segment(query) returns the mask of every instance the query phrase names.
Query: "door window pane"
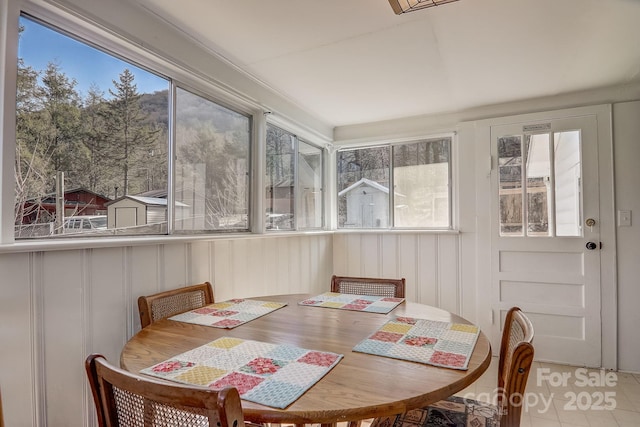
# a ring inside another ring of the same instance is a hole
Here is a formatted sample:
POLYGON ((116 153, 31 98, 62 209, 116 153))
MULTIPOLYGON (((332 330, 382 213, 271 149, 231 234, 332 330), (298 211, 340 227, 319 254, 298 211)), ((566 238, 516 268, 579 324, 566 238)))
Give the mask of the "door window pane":
POLYGON ((387 228, 389 224, 389 194, 390 146, 341 151, 337 153, 338 226, 342 228, 387 228))
POLYGON ((523 235, 522 182, 522 141, 521 136, 507 136, 498 138, 499 195, 500 201, 500 235, 520 236, 523 235))
POLYGON ((450 138, 439 139, 409 144, 397 145, 393 147, 394 217, 394 226, 399 227, 413 227, 446 228, 450 223, 449 200, 450 190, 449 186, 450 178, 450 138))
POLYGON ((556 229, 557 236, 582 236, 581 201, 581 154, 580 131, 575 129, 574 131, 554 132, 555 183, 556 229))
POLYGON ((498 138, 500 209, 500 234, 506 236, 582 236, 581 193, 581 147, 579 130, 572 130, 549 133, 524 135, 524 139, 520 136, 507 136, 498 138), (526 195, 525 203, 526 211, 522 214, 522 194, 526 195), (526 177, 523 185, 520 176, 524 173, 526 177), (523 222, 527 224, 526 229, 522 227, 523 222), (525 144, 521 148, 521 140, 525 144))
POLYGON ((249 151, 251 135, 251 122, 250 118, 178 87, 176 94, 176 130, 175 201, 174 209, 175 221, 175 230, 248 230, 249 178, 249 151))
POLYGON ((549 222, 551 179, 550 154, 549 145, 550 134, 525 135, 525 151, 527 154, 526 169, 527 223, 527 234, 531 236, 546 236, 551 235, 551 230, 549 222))

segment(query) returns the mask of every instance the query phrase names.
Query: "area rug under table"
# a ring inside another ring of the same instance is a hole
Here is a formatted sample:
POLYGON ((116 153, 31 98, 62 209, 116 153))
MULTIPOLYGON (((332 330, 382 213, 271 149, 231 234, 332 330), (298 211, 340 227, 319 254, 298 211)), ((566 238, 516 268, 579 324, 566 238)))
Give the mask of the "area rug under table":
POLYGON ((437 402, 425 408, 411 410, 403 414, 395 416, 376 418, 370 427, 497 427, 499 418, 496 407, 485 403, 456 396, 453 396, 447 399, 437 402))
POLYGON ((398 317, 388 322, 354 347, 353 351, 400 359, 448 368, 464 370, 468 369, 468 364, 479 335, 479 327, 470 324, 452 323, 407 317, 398 317))
POLYGON ((141 373, 186 384, 198 385, 214 389, 219 389, 225 386, 233 386, 237 388, 242 399, 264 405, 284 409, 301 396, 332 369, 344 356, 340 354, 311 350, 289 345, 281 345, 230 337, 223 337, 145 369, 141 373))

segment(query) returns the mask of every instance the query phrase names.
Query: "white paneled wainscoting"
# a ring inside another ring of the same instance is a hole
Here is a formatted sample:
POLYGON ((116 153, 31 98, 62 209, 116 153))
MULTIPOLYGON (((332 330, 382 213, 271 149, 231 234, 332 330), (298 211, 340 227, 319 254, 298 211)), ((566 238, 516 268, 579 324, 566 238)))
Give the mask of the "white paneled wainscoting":
POLYGON ((410 301, 436 306, 457 314, 461 314, 470 319, 475 318, 475 302, 466 293, 475 294, 475 280, 463 296, 462 287, 465 277, 461 264, 461 254, 467 245, 461 238, 465 234, 451 233, 352 233, 348 233, 335 233, 333 241, 333 269, 335 274, 349 276, 396 278, 404 277, 406 281, 406 298, 410 301))
POLYGON ((123 346, 140 328, 137 303, 138 296, 205 281, 212 281, 217 302, 232 298, 294 293, 320 293, 330 289, 331 274, 382 277, 405 277, 407 281, 407 300, 443 307, 473 320, 475 313, 475 281, 466 279, 460 261, 467 245, 464 233, 329 233, 278 235, 259 235, 184 241, 103 243, 99 247, 87 248, 20 250, 20 244, 15 245, 18 251, 0 253, 1 290, 0 307, 0 379, 7 425, 20 427, 95 426, 94 409, 83 366, 87 354, 98 352, 117 364, 123 346))
POLYGON ((215 300, 220 301, 232 298, 291 293, 318 293, 329 289, 332 271, 332 233, 320 233, 305 235, 275 236, 258 236, 150 244, 124 243, 118 246, 81 249, 4 252, 0 254, 0 289, 0 378, 6 426, 18 427, 95 426, 93 401, 86 380, 83 363, 89 353, 100 352, 117 365, 122 347, 140 328, 137 306, 138 296, 208 280, 214 284, 215 300))

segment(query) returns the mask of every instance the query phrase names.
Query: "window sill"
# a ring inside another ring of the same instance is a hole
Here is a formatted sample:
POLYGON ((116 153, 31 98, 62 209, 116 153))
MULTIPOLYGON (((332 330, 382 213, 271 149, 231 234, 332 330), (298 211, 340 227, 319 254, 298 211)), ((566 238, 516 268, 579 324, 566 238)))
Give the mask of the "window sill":
POLYGON ((428 229, 338 229, 333 232, 336 234, 420 234, 443 235, 454 235, 461 234, 461 231, 456 229, 454 230, 448 230, 442 229, 438 230, 432 229, 426 230, 428 229))
POLYGON ((83 237, 63 239, 39 240, 23 240, 8 244, 0 244, 0 254, 48 251, 71 250, 118 247, 140 246, 186 242, 222 240, 257 239, 276 237, 288 237, 333 234, 333 231, 325 230, 307 231, 271 232, 261 234, 255 233, 232 233, 210 234, 176 235, 141 236, 128 236, 88 238, 83 237))
POLYGON ((202 234, 184 235, 132 236, 104 237, 96 238, 77 238, 28 241, 24 240, 9 244, 0 244, 0 254, 13 253, 57 251, 64 250, 75 250, 99 248, 122 247, 140 246, 186 242, 222 240, 257 239, 338 234, 404 234, 437 235, 456 235, 461 234, 461 230, 434 230, 412 229, 340 229, 334 230, 284 231, 269 231, 261 234, 255 233, 202 234))

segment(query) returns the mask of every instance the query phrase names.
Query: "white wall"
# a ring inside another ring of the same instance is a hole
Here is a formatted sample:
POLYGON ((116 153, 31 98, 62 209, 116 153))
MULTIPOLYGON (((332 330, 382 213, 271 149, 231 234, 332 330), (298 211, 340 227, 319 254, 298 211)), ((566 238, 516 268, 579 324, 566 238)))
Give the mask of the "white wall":
POLYGON ((406 298, 409 300, 439 307, 455 313, 462 313, 461 301, 460 254, 461 239, 459 234, 400 233, 338 233, 334 235, 333 256, 334 274, 340 275, 362 277, 406 278, 406 298))
POLYGON ((640 335, 637 330, 640 323, 640 310, 637 306, 640 302, 640 263, 638 262, 640 250, 640 123, 640 101, 613 104, 613 125, 616 210, 632 210, 632 220, 631 227, 617 227, 618 333, 619 338, 618 359, 619 370, 640 372, 640 335))
POLYGON ((137 306, 138 296, 208 280, 214 284, 214 297, 219 302, 231 298, 293 293, 320 293, 329 289, 332 270, 332 234, 303 235, 248 237, 133 246, 125 244, 115 247, 11 253, 0 253, 1 296, 0 303, 0 379, 6 425, 13 427, 75 426, 94 425, 94 408, 82 363, 91 352, 102 352, 111 361, 117 363, 123 346, 140 328, 137 306))

